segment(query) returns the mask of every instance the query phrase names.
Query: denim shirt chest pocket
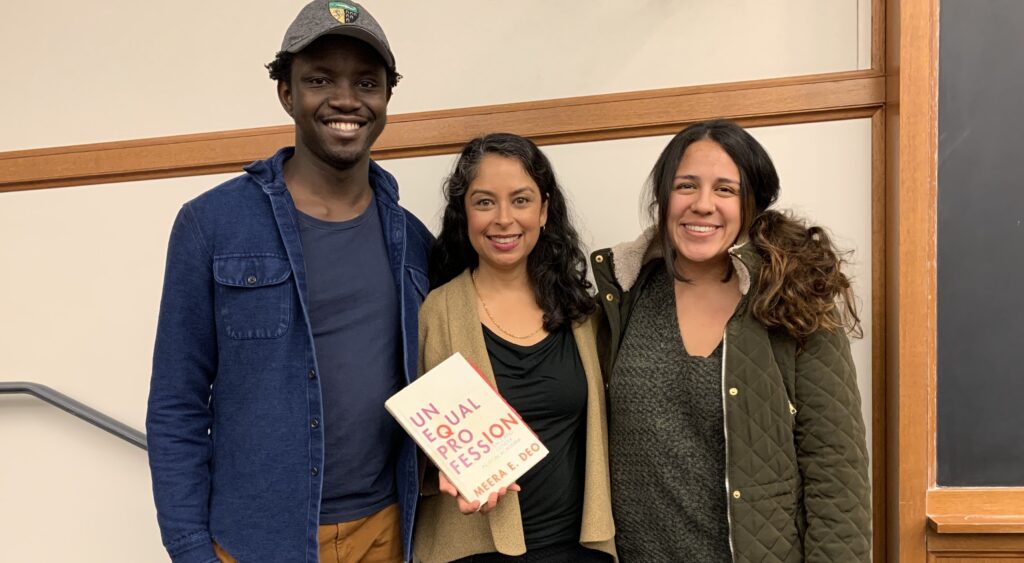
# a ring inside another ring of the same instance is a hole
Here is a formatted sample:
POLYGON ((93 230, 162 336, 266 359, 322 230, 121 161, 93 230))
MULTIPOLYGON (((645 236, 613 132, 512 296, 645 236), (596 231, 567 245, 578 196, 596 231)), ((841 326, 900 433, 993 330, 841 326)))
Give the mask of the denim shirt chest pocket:
POLYGON ((213 262, 218 318, 230 338, 239 340, 277 338, 287 333, 291 320, 292 290, 293 284, 286 283, 292 273, 287 257, 273 254, 233 254, 215 256, 213 262))

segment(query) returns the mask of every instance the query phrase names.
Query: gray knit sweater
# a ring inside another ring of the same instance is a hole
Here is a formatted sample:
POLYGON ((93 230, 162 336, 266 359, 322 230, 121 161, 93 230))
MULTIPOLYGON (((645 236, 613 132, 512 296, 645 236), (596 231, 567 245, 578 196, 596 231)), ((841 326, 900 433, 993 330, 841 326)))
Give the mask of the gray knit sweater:
POLYGON ((673 282, 664 270, 654 273, 641 293, 629 322, 610 381, 609 394, 609 429, 612 494, 618 552, 622 562, 731 562, 725 482, 725 452, 721 389, 722 354, 720 345, 708 358, 688 356, 681 340, 674 302, 673 282))

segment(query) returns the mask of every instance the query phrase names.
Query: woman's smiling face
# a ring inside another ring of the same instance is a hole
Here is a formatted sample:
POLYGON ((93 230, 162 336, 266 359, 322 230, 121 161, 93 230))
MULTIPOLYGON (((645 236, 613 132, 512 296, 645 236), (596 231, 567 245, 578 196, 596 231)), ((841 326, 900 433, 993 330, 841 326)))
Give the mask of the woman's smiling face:
POLYGON ((742 224, 740 178, 738 167, 721 146, 712 140, 704 139, 693 143, 688 147, 679 163, 674 180, 666 219, 668 230, 677 254, 676 266, 684 276, 688 269, 698 268, 725 260, 728 249, 737 241, 742 224))
POLYGON ((547 221, 547 204, 537 185, 518 160, 494 154, 488 154, 483 157, 464 197, 469 241, 479 257, 480 265, 502 270, 525 268, 528 256, 538 242, 541 229, 547 221))

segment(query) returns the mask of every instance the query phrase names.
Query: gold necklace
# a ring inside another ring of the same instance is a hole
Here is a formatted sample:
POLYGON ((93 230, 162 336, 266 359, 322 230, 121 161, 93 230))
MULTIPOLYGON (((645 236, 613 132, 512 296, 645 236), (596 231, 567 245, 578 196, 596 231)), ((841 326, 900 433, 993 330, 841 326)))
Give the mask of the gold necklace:
POLYGON ((519 336, 511 333, 501 326, 490 312, 477 287, 476 278, 476 272, 474 271, 471 275, 472 282, 479 301, 483 308, 487 317, 502 334, 515 339, 524 340, 531 338, 540 332, 544 329, 543 322, 539 328, 527 335, 523 336, 519 336))

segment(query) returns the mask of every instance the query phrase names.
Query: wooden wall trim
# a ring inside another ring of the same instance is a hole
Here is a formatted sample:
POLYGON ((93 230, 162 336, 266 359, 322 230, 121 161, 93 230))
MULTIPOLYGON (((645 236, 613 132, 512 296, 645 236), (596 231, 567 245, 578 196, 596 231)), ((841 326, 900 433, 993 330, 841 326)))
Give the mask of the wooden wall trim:
POLYGON ((887 361, 887 492, 888 560, 910 563, 927 561, 926 493, 934 484, 934 463, 936 356, 936 231, 938 0, 887 0, 886 7, 887 30, 886 39, 887 115, 886 132, 888 198, 887 215, 887 361))
POLYGON ((1021 561, 1024 556, 1024 534, 1002 534, 996 535, 974 534, 940 534, 930 530, 927 540, 929 553, 936 562, 949 561, 953 563, 961 563, 967 561, 1005 561, 1009 563, 1013 561, 1021 561))
POLYGON ((874 562, 885 562, 886 548, 886 447, 886 372, 886 198, 886 158, 885 109, 880 109, 871 118, 871 219, 872 301, 870 305, 872 313, 872 415, 871 419, 872 435, 872 509, 874 562))
POLYGON ((871 13, 871 68, 876 74, 884 75, 886 70, 886 41, 887 25, 886 8, 887 0, 872 0, 871 13))
POLYGON ((927 494, 928 514, 1024 515, 1024 487, 944 487, 930 489, 927 494))
POLYGON ((927 510, 931 529, 938 533, 987 533, 1004 534, 1009 533, 1024 534, 1024 488, 1016 487, 966 488, 952 487, 930 489, 927 494, 927 510))
POLYGON ((1024 534, 1024 514, 1008 515, 951 514, 929 515, 929 529, 940 534, 1024 534))
MULTIPOLYGON (((886 109, 884 105, 873 114, 871 124, 872 239, 872 301, 871 306, 873 322, 872 353, 872 474, 872 560, 879 563, 886 561, 888 545, 887 513, 888 509, 887 414, 886 401, 888 364, 887 357, 887 270, 887 190, 886 109)), ((871 0, 871 45, 870 58, 871 70, 874 75, 885 76, 887 31, 886 0, 871 0)))
MULTIPOLYGON (((390 117, 388 126, 374 148, 374 158, 383 159, 454 153, 470 138, 490 131, 510 131, 530 137, 544 145, 615 139, 674 133, 687 123, 717 117, 734 118, 746 127, 870 117, 884 104, 884 78, 872 70, 859 71, 755 81, 623 93, 395 115, 390 117)), ((294 142, 291 125, 0 153, 0 192, 231 172, 294 142)))

